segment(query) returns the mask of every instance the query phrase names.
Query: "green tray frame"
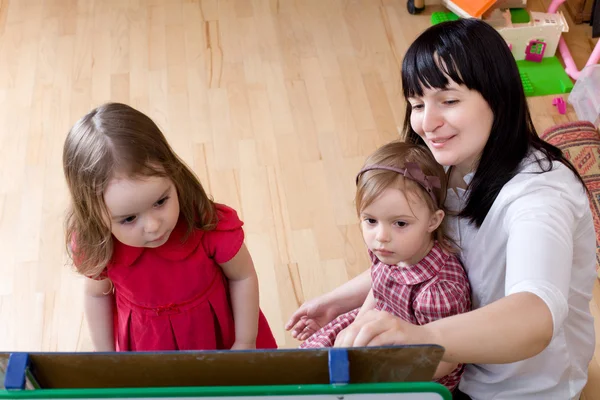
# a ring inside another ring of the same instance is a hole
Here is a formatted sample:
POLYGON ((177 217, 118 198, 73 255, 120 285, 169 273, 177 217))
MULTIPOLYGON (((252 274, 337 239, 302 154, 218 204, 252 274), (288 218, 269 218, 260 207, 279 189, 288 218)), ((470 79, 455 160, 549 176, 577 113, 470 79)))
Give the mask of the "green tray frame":
POLYGON ((379 383, 336 385, 297 385, 263 386, 215 387, 169 387, 135 388, 85 389, 47 389, 14 391, 0 390, 0 399, 59 399, 100 398, 126 398, 201 397, 219 397, 258 396, 262 397, 275 396, 287 396, 332 395, 402 393, 437 393, 444 400, 451 400, 452 396, 449 390, 444 386, 434 382, 404 382, 402 383, 379 383))

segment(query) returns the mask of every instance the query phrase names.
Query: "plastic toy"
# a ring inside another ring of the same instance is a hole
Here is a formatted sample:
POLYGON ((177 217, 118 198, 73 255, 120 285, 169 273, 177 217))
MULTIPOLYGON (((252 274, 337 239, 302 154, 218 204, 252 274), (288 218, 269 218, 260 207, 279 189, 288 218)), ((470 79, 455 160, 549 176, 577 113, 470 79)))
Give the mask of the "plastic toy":
POLYGON ((530 97, 563 94, 569 93, 573 89, 574 85, 572 81, 566 73, 563 66, 555 55, 554 57, 544 57, 540 63, 523 60, 518 60, 517 64, 521 77, 526 96, 530 97))
MULTIPOLYGON (((505 39, 518 65, 525 90, 527 96, 533 96, 568 93, 573 89, 573 83, 570 78, 577 80, 582 72, 577 67, 562 36, 562 32, 568 32, 569 28, 563 13, 557 9, 566 0, 552 0, 547 13, 529 11, 525 10, 526 0, 432 0, 427 4, 441 3, 454 12, 433 12, 431 18, 432 24, 460 18, 480 18, 496 28, 505 39), (564 66, 556 58, 557 49, 561 56, 564 66), (523 7, 518 9, 512 7, 523 7)), ((600 43, 598 41, 584 68, 598 63, 600 59, 600 43)))
POLYGON ((471 17, 480 19, 486 12, 492 8, 496 2, 496 0, 442 0, 441 3, 447 8, 459 16, 463 18, 467 18, 471 17))
POLYGON ((502 9, 521 9, 525 8, 527 4, 527 0, 497 0, 494 6, 494 7, 502 9))
MULTIPOLYGON (((575 80, 579 79, 581 72, 577 67, 571 55, 563 37, 559 39, 558 49, 565 65, 565 70, 567 74, 575 80)), ((584 68, 597 63, 600 59, 600 41, 599 41, 592 52, 584 68)), ((552 0, 547 12, 552 14, 556 13, 558 8, 566 0, 552 0)))
POLYGON ((425 1, 409 0, 409 11, 412 15, 410 3, 416 3, 418 2, 423 4, 423 9, 419 9, 417 13, 423 11, 425 3, 428 5, 439 4, 443 5, 458 16, 462 18, 475 18, 487 20, 490 12, 496 9, 506 9, 517 10, 524 9, 527 4, 527 0, 429 0, 425 1))
POLYGON ((499 18, 495 18, 493 23, 491 23, 512 47, 511 51, 516 60, 528 60, 537 61, 542 58, 551 57, 555 56, 559 41, 563 32, 568 32, 569 28, 566 20, 562 12, 556 14, 536 12, 530 12, 530 22, 526 23, 514 23, 512 20, 512 14, 506 10, 504 11, 496 10, 504 15, 504 24, 502 24, 499 18), (537 43, 539 46, 532 46, 532 41, 537 43))
MULTIPOLYGON (((525 60, 529 61, 538 62, 542 61, 546 46, 546 43, 540 40, 531 40, 527 46, 525 52, 525 60)), ((512 52, 512 46, 510 43, 509 46, 512 52)))
POLYGON ((431 16, 431 21, 432 25, 435 25, 443 22, 450 21, 454 21, 459 19, 459 17, 455 14, 451 12, 433 12, 431 16))
POLYGON ((555 97, 552 102, 553 106, 556 106, 559 113, 562 115, 566 114, 566 103, 563 98, 559 96, 560 97, 555 97))

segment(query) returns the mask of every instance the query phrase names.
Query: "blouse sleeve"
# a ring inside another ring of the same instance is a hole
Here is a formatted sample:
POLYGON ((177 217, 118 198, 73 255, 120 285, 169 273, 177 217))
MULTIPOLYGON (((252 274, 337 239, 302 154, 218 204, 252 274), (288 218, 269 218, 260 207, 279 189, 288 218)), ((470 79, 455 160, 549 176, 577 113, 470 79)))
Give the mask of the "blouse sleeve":
POLYGON ((232 259, 238 252, 244 241, 244 232, 242 228, 243 222, 239 219, 235 210, 227 206, 215 203, 218 220, 216 229, 204 233, 203 240, 204 247, 209 257, 210 257, 220 264, 224 263, 232 259))
MULTIPOLYGON (((510 204, 506 212, 505 223, 508 235, 506 255, 506 268, 505 291, 506 295, 522 292, 530 292, 541 298, 549 308, 553 319, 553 336, 558 333, 568 314, 568 302, 574 258, 574 241, 582 241, 589 240, 590 256, 591 261, 595 240, 592 232, 579 234, 577 229, 578 221, 590 207, 580 184, 562 185, 557 181, 554 185, 542 186, 521 196, 510 204)), ((591 262, 590 269, 594 268, 591 262)))
POLYGON ((470 291, 467 281, 463 282, 440 279, 434 282, 423 290, 415 299, 413 305, 415 316, 419 323, 423 325, 436 320, 467 312, 471 310, 470 291))

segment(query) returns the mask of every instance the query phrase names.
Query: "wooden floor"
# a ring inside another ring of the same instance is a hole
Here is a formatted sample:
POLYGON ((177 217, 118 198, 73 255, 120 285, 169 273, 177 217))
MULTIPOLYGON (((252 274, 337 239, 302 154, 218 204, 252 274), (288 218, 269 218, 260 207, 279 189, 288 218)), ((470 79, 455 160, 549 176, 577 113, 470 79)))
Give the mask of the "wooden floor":
MULTIPOLYGON (((0 5, 0 255, 0 350, 76 351, 92 348, 82 314, 82 280, 66 264, 63 237, 63 219, 68 200, 60 162, 63 140, 72 123, 91 108, 108 100, 126 102, 149 114, 162 127, 175 149, 195 170, 214 199, 236 208, 245 222, 248 245, 255 260, 261 283, 261 303, 282 348, 298 345, 283 330, 284 323, 299 304, 342 283, 369 267, 352 203, 354 191, 353 177, 367 154, 380 145, 396 138, 403 119, 404 104, 399 83, 399 66, 405 50, 418 33, 429 26, 430 7, 424 16, 408 16, 405 0, 211 0, 1 0, 0 5)), ((549 97, 530 99, 538 130, 576 117, 571 108, 566 116, 558 115, 549 97)), ((590 26, 573 26, 565 36, 579 67, 583 66, 591 50, 590 26)), ((600 365, 596 358, 591 365, 593 377, 584 398, 600 399, 600 365)), ((600 288, 596 284, 593 308, 600 335, 600 288)), ((529 8, 543 11, 550 1, 529 1, 529 8)))

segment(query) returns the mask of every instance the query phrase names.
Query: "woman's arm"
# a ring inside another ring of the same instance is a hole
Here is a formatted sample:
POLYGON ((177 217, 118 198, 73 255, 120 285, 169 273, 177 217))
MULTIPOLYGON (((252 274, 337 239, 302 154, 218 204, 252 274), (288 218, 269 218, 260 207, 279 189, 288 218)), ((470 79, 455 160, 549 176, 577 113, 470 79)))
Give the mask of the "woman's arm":
MULTIPOLYGON (((377 302, 374 296, 372 288, 368 294, 366 299, 356 316, 354 320, 358 319, 363 315, 364 315, 370 310, 375 309, 377 302)), ((335 339, 334 345, 339 342, 343 341, 346 333, 346 328, 339 332, 335 339)))
POLYGON ((254 349, 256 346, 256 341, 258 330, 259 306, 259 291, 258 280, 251 256, 245 245, 243 244, 237 254, 230 260, 224 263, 220 264, 227 279, 228 277, 232 305, 235 328, 235 342, 232 349, 254 349))
POLYGON ((363 315, 368 311, 374 309, 377 303, 372 289, 371 289, 368 294, 366 299, 359 311, 356 317, 357 319, 362 315, 363 315))
POLYGON ((454 362, 450 363, 450 362, 441 361, 438 366, 435 373, 434 374, 433 379, 439 379, 445 376, 450 374, 452 372, 458 367, 459 363, 454 362))
POLYGON ((413 344, 439 344, 445 348, 444 361, 452 363, 478 363, 495 364, 515 362, 534 356, 543 350, 548 344, 552 336, 552 318, 548 308, 540 298, 531 293, 518 293, 506 297, 480 309, 466 313, 438 320, 422 326, 413 325, 386 312, 373 310, 368 312, 361 318, 348 327, 343 342, 336 343, 336 347, 371 346, 413 344))
POLYGON ((425 326, 425 332, 430 343, 438 343, 447 349, 443 360, 451 362, 497 364, 514 362, 535 356, 546 348, 551 340, 553 332, 552 316, 546 304, 535 294, 524 292, 510 295, 477 310, 452 317, 435 321, 425 326))
POLYGON ((108 279, 104 279, 99 281, 91 279, 86 279, 84 286, 84 309, 86 318, 90 332, 92 343, 96 351, 100 352, 115 351, 115 346, 113 324, 113 305, 114 301, 112 291, 112 282, 108 279))
MULTIPOLYGON (((579 269, 588 268, 592 274, 595 249, 592 229, 577 230, 583 218, 588 218, 587 200, 578 182, 568 186, 559 179, 550 180, 545 178, 536 191, 531 189, 517 197, 508 207, 501 228, 508 236, 506 250, 505 297, 471 312, 435 321, 423 326, 413 326, 382 312, 371 311, 353 325, 353 335, 346 335, 346 341, 338 345, 348 346, 425 343, 438 343, 446 348, 444 361, 464 363, 508 363, 520 361, 537 355, 547 347, 555 333, 561 329, 568 314, 570 295, 591 299, 590 287, 578 287, 571 291, 574 261, 579 269), (574 257, 574 239, 580 252, 574 257)), ((485 286, 473 290, 485 291, 485 286)), ((591 226, 591 220, 585 224, 591 226)), ((586 274, 583 270, 577 274, 586 274)))

